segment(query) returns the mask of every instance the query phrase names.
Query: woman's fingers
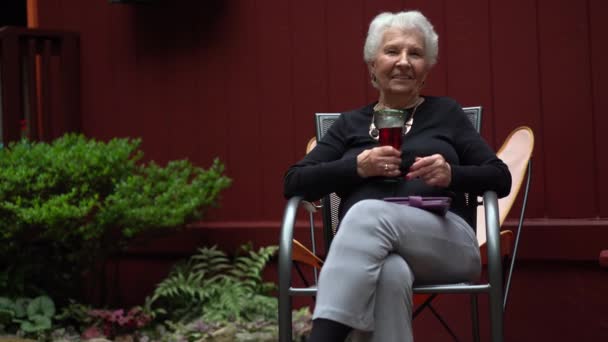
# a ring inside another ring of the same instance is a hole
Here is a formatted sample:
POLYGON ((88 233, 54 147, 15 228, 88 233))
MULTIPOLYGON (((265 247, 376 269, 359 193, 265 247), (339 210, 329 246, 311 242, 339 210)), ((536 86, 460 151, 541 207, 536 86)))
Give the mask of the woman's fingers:
POLYGON ((437 159, 435 155, 427 157, 420 158, 422 157, 417 157, 414 163, 410 168, 407 177, 412 178, 422 177, 437 167, 437 159))
POLYGON ((451 167, 439 153, 434 155, 425 157, 417 157, 406 176, 406 179, 421 178, 427 185, 442 187, 447 187, 451 182, 451 167))
POLYGON ((380 146, 382 147, 377 147, 361 152, 357 157, 357 171, 361 177, 381 176, 392 177, 400 175, 399 167, 401 163, 401 157, 400 159, 401 152, 389 146, 380 146))
POLYGON ((378 166, 379 170, 379 174, 377 175, 392 176, 397 176, 401 174, 401 172, 399 168, 400 163, 395 161, 391 162, 388 161, 383 164, 381 162, 378 166))
POLYGON ((433 186, 446 186, 448 185, 444 185, 446 180, 446 175, 444 171, 443 173, 443 170, 437 168, 428 172, 428 173, 421 177, 426 184, 433 186))
POLYGON ((398 150, 391 146, 380 146, 372 149, 375 153, 377 153, 382 156, 387 156, 400 157, 402 152, 398 150))
POLYGON ((375 156, 379 171, 375 176, 383 176, 390 177, 399 176, 401 173, 399 169, 401 162, 401 152, 398 150, 390 146, 381 146, 372 149, 372 152, 375 156))

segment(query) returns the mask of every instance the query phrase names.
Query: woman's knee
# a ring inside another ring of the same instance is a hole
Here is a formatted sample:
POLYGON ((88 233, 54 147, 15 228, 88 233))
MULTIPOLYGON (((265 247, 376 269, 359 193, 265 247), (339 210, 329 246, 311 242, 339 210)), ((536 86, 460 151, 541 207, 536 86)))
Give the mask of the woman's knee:
POLYGON ((351 207, 342 219, 341 226, 349 226, 347 227, 355 226, 367 228, 372 228, 377 227, 381 218, 385 216, 384 212, 386 209, 386 202, 379 200, 370 199, 372 200, 363 200, 358 202, 351 207))
POLYGON ((414 280, 414 276, 407 262, 399 255, 391 253, 387 257, 382 266, 378 281, 378 287, 382 287, 383 290, 395 295, 400 294, 406 294, 411 293, 414 280))

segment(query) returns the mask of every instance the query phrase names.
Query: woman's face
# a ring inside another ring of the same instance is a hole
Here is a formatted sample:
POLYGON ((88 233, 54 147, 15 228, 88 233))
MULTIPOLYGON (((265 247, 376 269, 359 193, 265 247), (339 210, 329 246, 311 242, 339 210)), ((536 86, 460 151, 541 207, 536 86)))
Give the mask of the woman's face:
POLYGON ((384 33, 382 41, 377 52, 374 60, 369 64, 370 70, 375 77, 381 96, 416 96, 422 86, 430 68, 425 52, 425 48, 423 36, 420 31, 415 29, 403 30, 395 28, 389 28, 384 33))

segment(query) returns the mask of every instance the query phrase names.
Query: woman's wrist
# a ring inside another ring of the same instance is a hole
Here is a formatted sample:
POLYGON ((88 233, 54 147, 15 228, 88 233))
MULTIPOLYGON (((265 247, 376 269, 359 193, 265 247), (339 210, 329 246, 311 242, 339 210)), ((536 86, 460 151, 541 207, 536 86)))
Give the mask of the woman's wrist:
POLYGON ((369 177, 368 176, 365 171, 365 169, 363 166, 367 158, 369 158, 370 150, 365 150, 359 154, 356 159, 357 163, 357 173, 360 177, 365 178, 369 177))

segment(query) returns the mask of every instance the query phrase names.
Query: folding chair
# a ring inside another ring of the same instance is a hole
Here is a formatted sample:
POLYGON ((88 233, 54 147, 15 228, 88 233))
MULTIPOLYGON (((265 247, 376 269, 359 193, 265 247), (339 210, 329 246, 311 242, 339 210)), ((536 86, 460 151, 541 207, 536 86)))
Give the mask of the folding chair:
MULTIPOLYGON (((282 342, 291 340, 291 296, 298 295, 315 296, 317 286, 292 287, 291 271, 293 262, 300 262, 318 268, 322 267, 322 260, 316 256, 316 246, 314 236, 314 222, 313 215, 318 209, 322 209, 325 247, 328 251, 338 223, 337 214, 339 199, 334 193, 323 198, 321 207, 305 201, 298 197, 291 198, 286 206, 281 233, 279 257, 279 335, 282 342), (293 229, 297 211, 300 206, 306 209, 310 216, 312 251, 293 239, 293 229)), ((445 322, 431 306, 431 302, 439 293, 471 293, 473 327, 475 339, 479 340, 477 306, 477 293, 489 293, 490 302, 490 317, 492 341, 502 341, 503 331, 503 311, 504 305, 502 291, 503 286, 502 261, 501 238, 509 239, 513 234, 499 233, 500 221, 498 213, 498 201, 495 192, 486 192, 483 197, 483 209, 479 207, 477 211, 483 213, 484 223, 478 230, 486 229, 484 236, 488 238, 484 246, 487 252, 488 274, 488 283, 414 286, 415 302, 421 304, 416 311, 416 316, 423 308, 428 307, 448 330, 452 336, 456 337, 445 322)), ((317 140, 323 136, 339 115, 334 113, 318 113, 316 117, 317 140)), ((474 127, 479 131, 481 119, 481 107, 470 107, 464 109, 474 127)), ((516 246, 523 221, 523 210, 522 212, 516 246)), ((314 147, 314 139, 308 145, 307 152, 314 147)), ((514 257, 512 259, 508 280, 512 271, 514 257)), ((517 186, 516 193, 522 183, 514 181, 517 186)), ((526 201, 529 177, 526 183, 526 201)), ((528 176, 531 170, 528 163, 528 176)), ((476 200, 470 202, 476 206, 476 200)), ((302 277, 300 269, 296 268, 302 277)), ((315 284, 317 274, 315 269, 315 284)))

